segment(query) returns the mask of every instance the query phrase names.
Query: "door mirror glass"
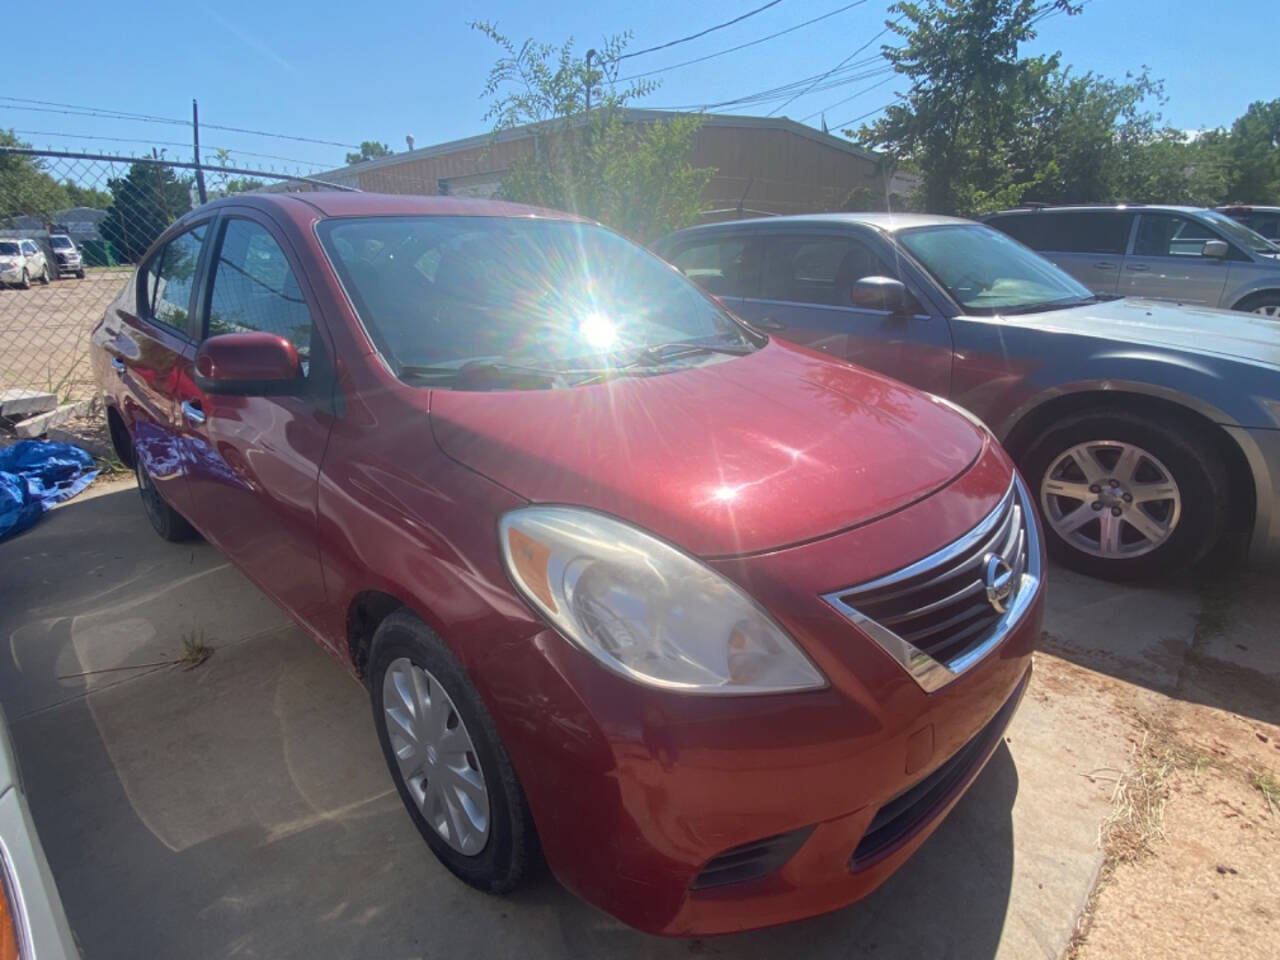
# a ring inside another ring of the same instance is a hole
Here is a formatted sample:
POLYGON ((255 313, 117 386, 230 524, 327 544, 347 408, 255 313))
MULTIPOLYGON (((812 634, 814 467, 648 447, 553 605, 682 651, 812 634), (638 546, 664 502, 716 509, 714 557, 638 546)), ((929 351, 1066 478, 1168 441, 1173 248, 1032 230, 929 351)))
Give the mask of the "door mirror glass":
POLYGON ((908 313, 908 295, 904 284, 899 280, 882 276, 868 276, 860 279, 852 285, 851 298, 852 305, 861 309, 883 310, 895 315, 904 315, 908 313))
POLYGON ((297 351, 289 341, 278 335, 261 332, 246 332, 225 334, 212 337, 202 343, 195 357, 195 381, 205 393, 254 396, 287 394, 299 391, 305 382, 297 351))
POLYGON ((1219 239, 1205 241, 1201 254, 1206 257, 1210 257, 1220 259, 1224 258, 1228 255, 1229 247, 1227 242, 1219 239))

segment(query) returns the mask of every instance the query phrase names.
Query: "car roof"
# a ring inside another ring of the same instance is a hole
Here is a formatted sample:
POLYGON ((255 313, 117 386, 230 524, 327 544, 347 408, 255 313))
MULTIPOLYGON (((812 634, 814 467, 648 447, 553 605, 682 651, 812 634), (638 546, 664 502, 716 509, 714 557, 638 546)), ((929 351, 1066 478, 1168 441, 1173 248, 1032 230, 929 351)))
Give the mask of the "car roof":
POLYGON ((1033 205, 1006 209, 993 212, 983 218, 1016 214, 1031 214, 1059 212, 1136 210, 1193 214, 1206 212, 1206 208, 1185 205, 1126 203, 1114 204, 1033 205))
POLYGON ((844 224, 869 226, 887 233, 891 233, 914 227, 950 224, 970 224, 974 221, 961 218, 933 214, 878 212, 839 212, 754 218, 719 222, 687 228, 677 233, 684 235, 696 233, 730 231, 742 228, 773 230, 786 230, 798 227, 820 227, 844 224))
POLYGON ((198 208, 202 212, 221 206, 242 205, 278 210, 291 217, 296 216, 302 204, 325 217, 400 216, 408 215, 497 217, 504 218, 538 218, 590 222, 585 218, 558 211, 502 201, 450 196, 432 196, 336 191, 323 191, 287 193, 260 192, 223 198, 198 208))

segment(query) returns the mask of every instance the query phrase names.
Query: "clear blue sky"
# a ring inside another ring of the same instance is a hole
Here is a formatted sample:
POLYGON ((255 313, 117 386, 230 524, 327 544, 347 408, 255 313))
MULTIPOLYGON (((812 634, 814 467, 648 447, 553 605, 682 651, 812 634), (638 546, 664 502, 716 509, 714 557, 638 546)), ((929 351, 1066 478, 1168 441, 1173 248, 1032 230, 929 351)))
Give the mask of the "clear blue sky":
MULTIPOLYGON (((464 22, 471 16, 494 20, 513 38, 531 36, 557 43, 572 34, 584 50, 610 33, 631 29, 634 50, 676 38, 758 7, 766 0, 704 0, 700 3, 481 0, 461 5, 392 0, 337 4, 221 0, 178 5, 137 0, 126 5, 84 4, 55 29, 31 29, 11 37, 10 76, 25 79, 5 86, 8 95, 174 118, 189 117, 191 97, 199 98, 202 122, 350 143, 376 138, 401 151, 410 132, 421 146, 487 131, 480 91, 497 50, 464 22)), ((1166 121, 1182 129, 1227 125, 1253 101, 1280 95, 1271 56, 1280 15, 1266 2, 1091 0, 1079 16, 1046 18, 1029 52, 1059 51, 1073 68, 1118 77, 1145 64, 1167 83, 1166 121)), ((636 105, 662 106, 715 103, 788 83, 833 67, 883 27, 887 0, 868 0, 857 7, 772 41, 661 75, 662 88, 636 105)), ((0 124, 38 146, 130 152, 158 141, 188 141, 187 127, 26 110, 0 100, 0 124), (117 137, 139 142, 111 142, 94 137, 117 137)), ((764 36, 845 5, 848 0, 783 0, 769 10, 693 42, 628 61, 622 73, 656 69, 764 36)), ((317 170, 342 164, 344 148, 205 129, 203 143, 230 148, 240 164, 317 170), (308 167, 250 155, 248 151, 308 162, 308 167)), ((833 125, 887 104, 906 85, 898 77, 870 90, 877 77, 801 97, 780 112, 797 120, 831 105, 825 117, 833 125)), ((724 110, 763 115, 781 103, 724 110)), ((168 147, 169 155, 190 158, 186 147, 168 147)))

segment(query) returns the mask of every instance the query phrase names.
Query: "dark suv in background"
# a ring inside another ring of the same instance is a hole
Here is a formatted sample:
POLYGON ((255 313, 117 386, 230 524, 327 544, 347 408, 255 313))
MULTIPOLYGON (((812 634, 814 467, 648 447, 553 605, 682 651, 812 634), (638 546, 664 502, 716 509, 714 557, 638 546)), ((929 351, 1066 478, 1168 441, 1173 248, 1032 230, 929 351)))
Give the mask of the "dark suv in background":
POLYGON ((1100 295, 1141 297, 1258 313, 1280 319, 1280 247, 1220 211, 1188 207, 1123 205, 1078 207, 1029 207, 995 213, 982 219, 1040 253, 1100 295))
POLYGON ((1280 241, 1280 206, 1258 206, 1237 204, 1215 208, 1220 212, 1243 224, 1273 242, 1280 241))

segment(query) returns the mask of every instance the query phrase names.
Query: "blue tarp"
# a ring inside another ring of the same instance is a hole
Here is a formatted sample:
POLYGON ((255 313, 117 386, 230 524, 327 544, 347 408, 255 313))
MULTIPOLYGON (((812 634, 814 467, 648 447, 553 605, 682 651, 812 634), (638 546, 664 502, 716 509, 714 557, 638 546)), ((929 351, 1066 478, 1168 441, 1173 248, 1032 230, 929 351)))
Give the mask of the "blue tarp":
POLYGON ((21 532, 36 522, 45 509, 74 496, 86 488, 99 472, 91 454, 73 445, 35 440, 25 440, 0 451, 0 540, 21 532))

